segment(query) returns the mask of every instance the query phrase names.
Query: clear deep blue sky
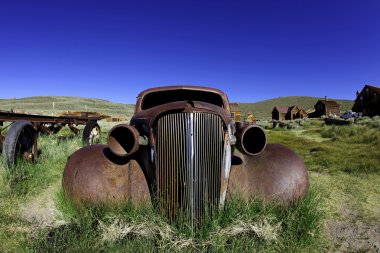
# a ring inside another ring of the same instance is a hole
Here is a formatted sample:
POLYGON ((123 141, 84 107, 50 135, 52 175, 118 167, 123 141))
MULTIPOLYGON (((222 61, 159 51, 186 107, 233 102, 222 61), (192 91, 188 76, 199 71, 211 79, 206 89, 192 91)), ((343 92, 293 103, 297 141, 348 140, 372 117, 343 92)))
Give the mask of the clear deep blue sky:
POLYGON ((56 95, 100 98, 123 103, 134 103, 136 95, 144 89, 156 86, 182 84, 209 86, 224 90, 229 95, 230 101, 251 102, 283 96, 300 95, 349 99, 354 99, 356 90, 360 90, 366 84, 380 86, 380 0, 362 0, 358 1, 342 0, 306 0, 294 1, 276 0, 226 1, 79 1, 59 0, 39 1, 0 0, 0 98, 16 98, 41 95, 56 95))

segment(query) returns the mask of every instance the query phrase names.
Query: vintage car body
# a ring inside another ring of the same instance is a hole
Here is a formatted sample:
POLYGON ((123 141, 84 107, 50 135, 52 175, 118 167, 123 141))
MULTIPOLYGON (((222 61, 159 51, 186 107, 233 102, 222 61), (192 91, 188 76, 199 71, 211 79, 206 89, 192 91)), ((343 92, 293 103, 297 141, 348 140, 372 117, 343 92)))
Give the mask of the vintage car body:
POLYGON ((234 195, 239 195, 245 198, 261 197, 267 201, 277 201, 286 205, 306 195, 308 188, 308 177, 304 163, 293 151, 281 145, 275 144, 267 144, 265 133, 261 128, 255 125, 245 125, 239 122, 233 122, 226 94, 217 89, 193 86, 169 86, 145 90, 138 96, 135 111, 129 125, 123 124, 115 126, 108 134, 108 145, 97 145, 85 147, 75 152, 68 160, 63 177, 63 186, 67 194, 78 204, 85 202, 96 203, 116 203, 131 201, 137 204, 150 201, 158 211, 168 218, 168 222, 187 220, 195 227, 204 216, 223 206, 228 198, 234 195))

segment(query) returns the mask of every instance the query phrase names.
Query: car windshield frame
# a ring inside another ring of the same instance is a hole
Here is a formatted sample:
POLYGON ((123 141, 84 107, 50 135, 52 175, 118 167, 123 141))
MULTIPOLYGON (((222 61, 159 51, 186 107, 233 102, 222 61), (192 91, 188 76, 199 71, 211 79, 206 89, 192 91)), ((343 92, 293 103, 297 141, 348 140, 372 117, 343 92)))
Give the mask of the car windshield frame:
POLYGON ((168 89, 166 90, 160 90, 147 93, 144 95, 141 101, 141 110, 146 110, 154 107, 173 102, 186 101, 199 101, 209 103, 225 109, 225 102, 223 97, 219 94, 215 92, 206 90, 194 89, 168 89))

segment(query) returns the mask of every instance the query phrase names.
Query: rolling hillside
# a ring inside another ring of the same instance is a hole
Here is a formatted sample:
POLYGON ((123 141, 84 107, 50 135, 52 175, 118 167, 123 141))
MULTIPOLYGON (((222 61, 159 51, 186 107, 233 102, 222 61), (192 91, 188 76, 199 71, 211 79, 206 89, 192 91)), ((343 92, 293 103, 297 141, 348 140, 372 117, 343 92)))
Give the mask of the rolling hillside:
MULTIPOLYGON (((76 97, 50 96, 42 96, 40 97, 31 97, 16 99, 0 99, 0 110, 12 110, 22 111, 30 113, 49 115, 53 115, 53 101, 54 103, 54 113, 56 114, 68 111, 81 111, 98 112, 118 117, 130 117, 133 113, 134 105, 128 104, 115 103, 100 99, 92 99, 76 97)), ((290 96, 288 97, 283 97, 266 100, 254 103, 238 103, 243 114, 251 113, 255 114, 257 119, 270 119, 272 110, 274 106, 288 106, 297 105, 306 110, 313 108, 314 104, 321 98, 311 97, 290 96)), ((351 100, 337 100, 341 107, 341 111, 350 110, 354 102, 351 100)))
POLYGON ((21 111, 29 113, 49 115, 62 113, 69 111, 79 111, 98 112, 117 117, 126 117, 132 115, 134 110, 134 105, 130 105, 118 103, 114 103, 106 100, 75 97, 53 96, 37 96, 35 97, 31 97, 16 99, 0 99, 0 110, 6 110, 8 111, 12 109, 17 111, 21 111), (54 112, 53 109, 53 101, 54 103, 54 112))
MULTIPOLYGON (((254 103, 238 103, 241 111, 242 111, 242 115, 246 115, 249 113, 253 113, 257 119, 265 120, 266 119, 271 119, 271 115, 272 111, 275 106, 291 106, 296 105, 306 110, 313 109, 316 102, 320 99, 325 99, 323 98, 312 97, 302 96, 289 96, 285 97, 281 97, 262 101, 254 103)), ((351 109, 354 103, 354 100, 346 100, 332 99, 337 101, 340 106, 341 113, 351 109)))

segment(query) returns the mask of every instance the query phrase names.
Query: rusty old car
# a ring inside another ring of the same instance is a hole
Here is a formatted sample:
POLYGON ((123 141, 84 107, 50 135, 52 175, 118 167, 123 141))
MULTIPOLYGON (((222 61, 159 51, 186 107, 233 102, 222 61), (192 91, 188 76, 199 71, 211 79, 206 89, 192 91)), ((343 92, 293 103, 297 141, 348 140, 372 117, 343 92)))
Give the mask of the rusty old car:
POLYGON ((241 122, 234 122, 226 94, 218 89, 194 86, 170 86, 147 89, 138 95, 134 114, 129 123, 117 125, 108 132, 107 145, 93 145, 79 149, 69 158, 63 174, 63 187, 67 195, 76 203, 117 203, 128 201, 135 203, 148 202, 170 222, 185 220, 196 226, 204 216, 222 208, 227 200, 237 194, 246 198, 261 197, 267 201, 276 201, 284 205, 288 205, 305 196, 308 190, 308 177, 304 162, 290 149, 281 145, 267 143, 266 135, 263 129, 256 125, 246 125, 241 122))

